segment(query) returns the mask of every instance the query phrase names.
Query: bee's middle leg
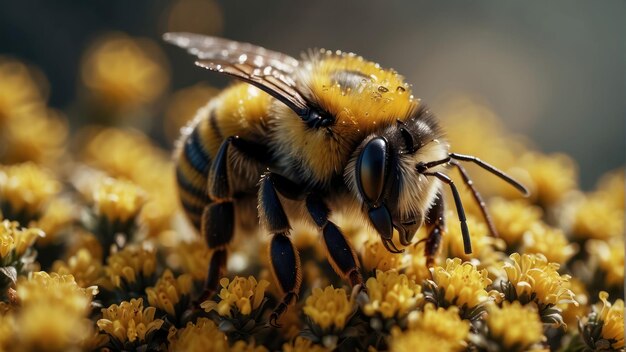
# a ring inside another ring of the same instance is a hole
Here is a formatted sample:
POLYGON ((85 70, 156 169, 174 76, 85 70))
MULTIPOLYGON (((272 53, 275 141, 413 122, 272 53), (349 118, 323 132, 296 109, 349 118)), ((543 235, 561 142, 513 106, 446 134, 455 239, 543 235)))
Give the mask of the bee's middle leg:
POLYGON ((277 193, 277 188, 285 185, 278 185, 274 182, 278 181, 279 176, 269 173, 265 173, 261 179, 259 191, 259 215, 261 221, 272 235, 270 243, 270 260, 273 274, 284 295, 270 316, 269 323, 273 326, 277 327, 279 318, 284 314, 290 304, 294 303, 297 300, 302 280, 302 275, 300 259, 296 249, 289 237, 290 225, 277 193))
POLYGON ((323 200, 317 195, 311 192, 306 199, 306 207, 314 222, 322 232, 323 238, 329 261, 334 270, 343 278, 349 281, 352 287, 359 285, 364 290, 362 273, 360 271, 360 264, 355 252, 337 225, 329 220, 330 210, 323 200))

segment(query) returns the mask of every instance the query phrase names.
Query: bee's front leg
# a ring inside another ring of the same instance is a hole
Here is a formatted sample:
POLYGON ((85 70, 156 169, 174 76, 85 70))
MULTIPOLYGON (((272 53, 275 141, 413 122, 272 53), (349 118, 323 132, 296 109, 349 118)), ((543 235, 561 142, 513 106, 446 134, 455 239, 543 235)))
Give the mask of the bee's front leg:
POLYGON ((314 193, 310 193, 306 199, 307 210, 315 223, 322 232, 323 238, 329 261, 331 265, 338 275, 349 281, 352 287, 359 285, 361 289, 364 289, 363 280, 360 270, 359 261, 355 252, 339 228, 334 223, 329 220, 330 210, 322 199, 314 193))
POLYGON ((433 204, 426 214, 425 223, 428 228, 428 235, 425 239, 425 253, 427 260, 427 266, 431 268, 434 264, 434 260, 439 251, 443 234, 445 230, 444 203, 443 195, 441 191, 439 191, 433 204))
POLYGON ((298 296, 302 280, 302 276, 300 259, 297 251, 289 237, 290 225, 277 193, 275 182, 276 178, 270 173, 265 173, 261 179, 259 191, 259 214, 261 222, 265 225, 265 227, 273 236, 270 242, 270 260, 273 274, 284 295, 280 302, 271 314, 269 322, 273 327, 278 327, 278 321, 282 314, 287 310, 288 306, 296 301, 298 296))

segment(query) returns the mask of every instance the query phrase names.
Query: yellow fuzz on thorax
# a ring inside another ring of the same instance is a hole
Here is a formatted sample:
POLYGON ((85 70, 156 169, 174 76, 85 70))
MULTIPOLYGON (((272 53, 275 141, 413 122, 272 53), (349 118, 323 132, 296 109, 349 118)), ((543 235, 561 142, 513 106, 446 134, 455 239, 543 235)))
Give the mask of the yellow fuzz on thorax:
POLYGON ((348 124, 352 128, 359 130, 371 131, 381 124, 389 124, 399 119, 404 120, 419 102, 412 96, 409 86, 399 74, 393 70, 381 68, 378 64, 366 60, 354 54, 338 53, 333 54, 329 51, 323 51, 320 56, 312 59, 311 73, 306 82, 311 94, 323 110, 336 117, 337 125, 348 124), (336 74, 344 71, 356 73, 365 77, 354 87, 343 87, 335 80, 336 74))
POLYGON ((408 84, 394 70, 386 70, 375 64, 353 54, 337 54, 324 51, 311 57, 299 72, 298 83, 300 90, 312 104, 319 108, 321 113, 331 114, 336 121, 328 128, 311 128, 305 125, 295 113, 282 104, 275 104, 273 110, 273 144, 283 155, 297 155, 301 160, 287 160, 283 166, 288 171, 295 165, 307 171, 302 176, 309 182, 316 184, 327 184, 333 176, 343 173, 349 157, 358 143, 379 128, 395 123, 397 119, 406 120, 418 105, 418 101, 411 94, 408 84), (335 80, 346 71, 353 78, 364 77, 359 81, 353 82, 343 87, 335 80))

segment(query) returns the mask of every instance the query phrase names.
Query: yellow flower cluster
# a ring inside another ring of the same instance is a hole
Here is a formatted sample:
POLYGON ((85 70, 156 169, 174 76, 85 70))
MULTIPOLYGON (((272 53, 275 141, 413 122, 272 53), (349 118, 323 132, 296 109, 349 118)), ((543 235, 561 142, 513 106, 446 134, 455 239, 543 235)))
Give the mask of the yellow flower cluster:
POLYGON ((504 269, 506 273, 508 281, 514 286, 517 297, 522 303, 527 303, 534 300, 540 307, 549 305, 552 306, 561 303, 570 303, 577 304, 574 299, 572 291, 568 287, 569 275, 562 275, 558 273, 559 264, 548 262, 544 255, 538 254, 523 254, 513 253, 510 257, 511 261, 504 264, 504 269))
POLYGON ((128 342, 132 343, 139 342, 146 342, 152 333, 160 329, 164 322, 162 319, 155 319, 156 308, 152 307, 148 307, 144 308, 142 298, 127 301, 123 301, 120 305, 114 304, 107 308, 102 308, 102 319, 97 320, 97 325, 99 329, 118 341, 123 343, 128 342))
POLYGON ((145 196, 143 191, 133 183, 126 181, 109 178, 105 178, 95 187, 92 197, 96 213, 106 218, 111 222, 126 223, 132 220, 138 215, 145 200, 145 196))
POLYGON ((624 231, 624 176, 623 170, 608 175, 598 186, 594 193, 585 195, 580 203, 575 206, 573 223, 572 224, 572 232, 576 238, 584 240, 587 239, 594 239, 607 240, 611 238, 619 238, 623 237, 624 231))
POLYGON ((84 56, 81 66, 81 76, 84 83, 94 95, 94 99, 100 107, 119 110, 112 112, 117 113, 138 108, 153 101, 161 95, 169 81, 169 75, 161 49, 152 41, 145 39, 134 39, 120 33, 112 33, 98 39, 84 56))
POLYGON ((523 200, 507 200, 500 198, 494 198, 490 204, 490 212, 497 230, 501 238, 506 242, 509 247, 514 247, 520 243, 524 235, 531 225, 540 221, 543 214, 541 208, 534 206, 523 200))
POLYGON ((34 226, 38 227, 45 233, 45 237, 40 240, 39 243, 45 246, 53 243, 57 243, 61 241, 60 234, 66 229, 71 226, 73 222, 77 220, 77 209, 69 200, 61 198, 55 198, 50 201, 42 215, 34 224, 34 226))
POLYGON ((155 146, 146 135, 134 130, 124 130, 112 128, 98 129, 84 129, 81 138, 83 147, 82 158, 85 162, 104 171, 115 178, 130 180, 146 192, 145 203, 139 217, 140 223, 146 226, 150 236, 156 236, 161 232, 171 228, 171 218, 179 209, 179 202, 176 187, 174 167, 169 154, 155 146))
POLYGON ((80 248, 77 253, 69 258, 67 262, 59 261, 54 262, 52 269, 52 271, 62 275, 72 275, 80 287, 87 287, 100 284, 103 279, 104 273, 104 269, 100 261, 96 258, 94 258, 91 252, 84 248, 80 248))
POLYGON ((370 272, 377 270, 387 271, 393 269, 400 270, 407 265, 407 257, 389 252, 384 246, 379 238, 377 238, 368 240, 364 243, 361 256, 363 259, 362 264, 365 269, 370 272))
POLYGON ((45 163, 52 166, 63 152, 65 142, 68 132, 67 123, 58 111, 46 108, 47 92, 47 81, 41 72, 14 59, 0 56, 0 163, 10 164, 31 161, 38 163, 45 163))
POLYGON ((36 79, 42 77, 37 77, 37 72, 18 61, 14 59, 5 57, 0 57, 0 126, 2 126, 11 118, 18 116, 23 116, 31 114, 36 111, 45 100, 45 94, 40 87, 36 79))
POLYGON ((543 333, 543 325, 537 312, 532 306, 522 306, 518 301, 512 303, 504 302, 501 308, 494 305, 488 309, 488 314, 486 321, 489 339, 497 345, 500 350, 526 352, 546 339, 543 333))
POLYGON ((9 212, 4 217, 15 216, 26 216, 25 220, 30 220, 43 211, 47 202, 60 191, 61 185, 50 172, 39 166, 30 162, 20 164, 0 167, 0 204, 3 212, 9 212))
POLYGON ((291 343, 287 343, 283 345, 283 352, 326 352, 330 351, 330 350, 320 345, 313 344, 311 340, 306 339, 302 337, 296 337, 291 343))
POLYGON ((206 243, 203 239, 195 239, 194 241, 177 243, 173 255, 177 264, 179 264, 182 270, 186 273, 190 274, 195 281, 201 281, 205 280, 207 275, 211 253, 206 243))
POLYGON ((624 301, 621 299, 616 300, 612 305, 608 300, 608 294, 605 292, 601 292, 599 296, 602 303, 602 308, 598 314, 598 320, 602 322, 602 327, 601 336, 606 340, 611 341, 611 347, 617 350, 624 348, 624 301))
POLYGON ((383 318, 388 319, 394 317, 401 317, 406 315, 411 311, 416 309, 423 299, 421 292, 421 286, 412 281, 405 274, 400 274, 394 270, 386 271, 376 270, 376 278, 372 277, 367 280, 366 284, 369 300, 362 308, 364 313, 369 316, 380 314, 383 318))
POLYGON ((606 287, 623 287, 624 283, 624 269, 625 251, 622 239, 614 238, 607 241, 595 240, 589 240, 586 245, 587 250, 597 262, 598 266, 605 276, 606 287))
POLYGON ((452 306, 447 309, 441 308, 436 308, 431 304, 427 304, 424 308, 423 312, 413 314, 409 316, 409 328, 406 334, 411 334, 417 331, 422 331, 438 337, 451 347, 456 346, 455 350, 463 350, 467 345, 467 340, 469 336, 470 326, 469 321, 460 319, 459 310, 457 306, 452 306))
POLYGON ((24 255, 29 248, 31 248, 38 238, 43 237, 43 233, 41 230, 34 228, 19 228, 19 223, 6 220, 0 222, 0 265, 4 266, 9 265, 24 255))
POLYGON ((164 272, 162 276, 157 282, 155 286, 146 289, 147 298, 150 305, 166 312, 171 316, 176 317, 182 308, 187 308, 185 307, 177 307, 178 303, 182 300, 184 296, 189 296, 192 286, 192 280, 190 275, 186 274, 180 275, 177 279, 169 269, 164 272))
POLYGON ((601 351, 622 351, 625 345, 624 340, 624 317, 625 311, 623 299, 617 299, 612 305, 608 300, 608 293, 603 291, 598 295, 602 303, 593 307, 593 312, 586 317, 582 318, 579 323, 579 329, 582 336, 582 339, 587 346, 588 350, 601 351))
POLYGON ((450 211, 447 215, 448 227, 448 233, 444 236, 443 245, 447 250, 447 256, 452 258, 456 257, 466 261, 476 259, 480 260, 481 266, 486 266, 495 263, 498 258, 495 249, 502 249, 505 245, 501 239, 495 238, 490 234, 486 224, 481 218, 477 218, 469 213, 467 216, 467 226, 471 234, 472 250, 471 254, 464 253, 464 244, 460 226, 457 226, 456 214, 454 217, 450 211))
POLYGON ((348 318, 355 312, 355 307, 352 301, 348 297, 345 290, 341 288, 336 288, 329 286, 324 289, 318 288, 314 288, 311 295, 307 298, 303 310, 304 314, 310 318, 316 325, 325 330, 340 330, 344 328, 348 318))
POLYGON ((228 351, 229 345, 225 334, 221 332, 213 321, 206 318, 199 318, 196 323, 189 322, 184 328, 177 330, 173 328, 169 331, 168 339, 170 343, 169 351, 203 352, 201 351, 214 352, 228 351))
POLYGON ((214 310, 221 316, 231 317, 237 313, 244 315, 249 315, 263 303, 265 289, 269 286, 269 282, 265 280, 261 280, 258 284, 254 277, 251 276, 246 279, 242 277, 236 277, 231 281, 225 277, 220 280, 221 289, 219 293, 220 302, 207 300, 200 305, 207 312, 214 310))
POLYGON ((563 231, 559 229, 551 227, 541 222, 538 222, 529 227, 529 229, 524 235, 523 239, 522 252, 529 254, 543 254, 549 262, 554 262, 563 265, 579 250, 576 244, 570 244, 563 231))
POLYGON ((17 340, 22 350, 56 351, 67 350, 80 346, 82 342, 92 331, 87 319, 90 311, 92 298, 98 291, 96 287, 80 288, 71 275, 49 274, 45 272, 35 272, 30 274, 28 278, 22 277, 17 284, 17 295, 21 307, 16 317, 17 335, 17 340))
POLYGON ((108 257, 107 261, 107 265, 104 269, 107 280, 106 286, 125 290, 139 282, 143 285, 149 286, 153 279, 157 265, 156 254, 154 250, 150 250, 135 246, 130 246, 108 257))
POLYGON ((444 292, 443 296, 447 304, 450 304, 471 309, 487 302, 490 298, 489 294, 485 289, 493 282, 488 277, 487 269, 477 270, 475 266, 465 261, 464 264, 460 258, 446 259, 445 266, 438 266, 432 269, 432 280, 437 287, 444 292))

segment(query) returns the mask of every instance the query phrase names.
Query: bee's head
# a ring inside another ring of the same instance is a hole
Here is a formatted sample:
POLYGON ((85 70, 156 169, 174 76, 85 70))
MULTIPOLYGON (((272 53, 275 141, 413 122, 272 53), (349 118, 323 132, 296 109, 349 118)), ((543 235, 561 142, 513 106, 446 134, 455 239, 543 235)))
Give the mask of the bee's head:
POLYGON ((398 231, 399 241, 402 245, 409 245, 424 219, 425 214, 432 204, 439 188, 439 181, 422 175, 416 169, 417 164, 445 158, 448 154, 448 144, 439 139, 441 135, 434 121, 422 118, 413 118, 387 127, 363 140, 353 154, 345 175, 348 184, 358 200, 363 204, 363 211, 387 248, 393 252, 398 251, 392 241, 394 227, 398 231))

